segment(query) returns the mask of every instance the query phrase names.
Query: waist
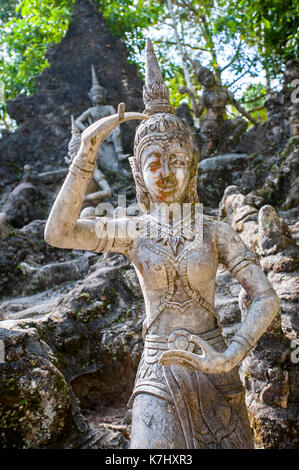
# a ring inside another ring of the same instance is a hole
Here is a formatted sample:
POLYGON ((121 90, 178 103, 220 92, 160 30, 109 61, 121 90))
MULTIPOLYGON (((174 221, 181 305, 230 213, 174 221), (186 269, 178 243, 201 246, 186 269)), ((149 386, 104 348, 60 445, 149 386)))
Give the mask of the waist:
POLYGON ((191 352, 197 353, 201 350, 196 339, 199 337, 207 342, 216 349, 224 349, 226 345, 221 333, 222 333, 221 327, 205 332, 206 333, 195 334, 183 329, 174 330, 168 335, 161 335, 147 334, 145 337, 145 347, 144 349, 145 359, 147 363, 155 362, 159 359, 163 351, 168 350, 185 350, 191 352))

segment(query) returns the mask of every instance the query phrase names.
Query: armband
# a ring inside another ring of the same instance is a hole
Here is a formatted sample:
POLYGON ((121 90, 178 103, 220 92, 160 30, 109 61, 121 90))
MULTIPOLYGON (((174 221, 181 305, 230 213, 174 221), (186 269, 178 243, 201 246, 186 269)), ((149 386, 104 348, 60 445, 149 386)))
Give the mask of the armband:
POLYGON ((240 270, 244 268, 250 264, 254 263, 258 264, 258 261, 256 256, 251 250, 247 250, 247 251, 237 255, 228 262, 228 267, 233 276, 237 274, 240 270))

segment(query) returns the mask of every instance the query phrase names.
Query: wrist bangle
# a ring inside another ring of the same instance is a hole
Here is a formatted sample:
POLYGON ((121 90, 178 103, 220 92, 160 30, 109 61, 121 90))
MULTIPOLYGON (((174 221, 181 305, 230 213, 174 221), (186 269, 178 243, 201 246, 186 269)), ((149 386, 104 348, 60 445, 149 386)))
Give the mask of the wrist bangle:
POLYGON ((79 157, 77 157, 73 160, 72 165, 73 165, 80 169, 80 170, 88 172, 93 172, 95 168, 95 163, 91 163, 79 157))
POLYGON ((238 333, 236 333, 233 338, 233 341, 235 341, 245 347, 248 351, 252 349, 254 346, 254 345, 253 341, 249 342, 249 340, 242 335, 238 333))
POLYGON ((88 172, 81 169, 72 164, 69 169, 69 172, 76 176, 80 176, 83 179, 90 180, 92 176, 92 172, 88 172))

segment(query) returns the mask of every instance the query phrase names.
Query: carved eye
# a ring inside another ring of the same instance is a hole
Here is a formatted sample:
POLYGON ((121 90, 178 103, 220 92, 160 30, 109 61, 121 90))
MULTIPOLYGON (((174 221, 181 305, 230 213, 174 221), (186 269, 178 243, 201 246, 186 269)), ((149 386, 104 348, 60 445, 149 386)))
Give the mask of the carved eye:
POLYGON ((160 160, 156 160, 152 162, 151 162, 149 166, 151 170, 156 170, 161 167, 161 163, 160 160))
POLYGON ((173 154, 170 157, 170 161, 172 165, 179 166, 185 166, 186 162, 184 158, 183 160, 183 157, 173 154))

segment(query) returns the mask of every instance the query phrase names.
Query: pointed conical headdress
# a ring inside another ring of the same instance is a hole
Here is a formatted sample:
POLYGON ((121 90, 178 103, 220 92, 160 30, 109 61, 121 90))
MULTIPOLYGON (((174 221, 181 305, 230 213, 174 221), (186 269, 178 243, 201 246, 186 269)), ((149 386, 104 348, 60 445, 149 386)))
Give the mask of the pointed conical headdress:
POLYGON ((106 91, 105 88, 100 85, 99 85, 95 70, 94 65, 91 66, 92 78, 92 86, 90 90, 90 93, 95 93, 93 92, 100 91, 104 92, 106 91))
POLYGON ((143 95, 144 103, 146 107, 144 113, 149 115, 150 119, 142 122, 137 129, 135 136, 135 156, 138 161, 141 148, 153 139, 157 139, 166 141, 176 137, 179 141, 186 140, 191 141, 191 136, 183 120, 176 116, 174 112, 174 108, 170 105, 169 98, 169 93, 167 87, 164 82, 156 56, 154 52, 152 42, 147 37, 146 50, 146 66, 145 85, 143 89, 143 95))
POLYGON ((145 85, 143 91, 143 96, 145 107, 145 114, 150 115, 149 119, 142 121, 136 130, 134 144, 134 156, 129 159, 135 180, 136 184, 137 196, 138 203, 148 209, 150 202, 150 198, 143 179, 142 168, 142 154, 146 146, 158 143, 168 143, 175 140, 181 144, 188 145, 190 149, 190 157, 192 161, 192 176, 190 180, 190 187, 187 200, 193 202, 197 202, 198 200, 196 185, 197 165, 197 156, 193 151, 193 142, 189 131, 186 125, 182 119, 175 115, 174 108, 170 105, 168 89, 163 80, 160 68, 151 43, 150 39, 147 39, 146 50, 146 68, 145 85))
POLYGON ((146 66, 145 85, 143 89, 143 99, 146 106, 145 113, 151 115, 164 112, 174 114, 174 109, 169 102, 169 91, 163 80, 159 64, 156 57, 151 40, 147 37, 146 48, 146 66))

